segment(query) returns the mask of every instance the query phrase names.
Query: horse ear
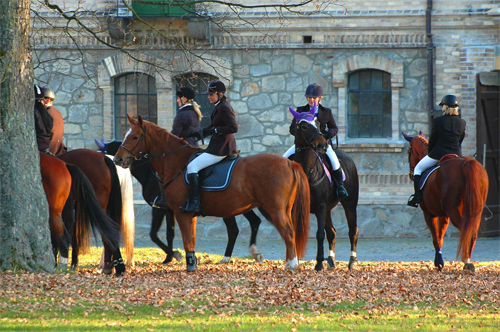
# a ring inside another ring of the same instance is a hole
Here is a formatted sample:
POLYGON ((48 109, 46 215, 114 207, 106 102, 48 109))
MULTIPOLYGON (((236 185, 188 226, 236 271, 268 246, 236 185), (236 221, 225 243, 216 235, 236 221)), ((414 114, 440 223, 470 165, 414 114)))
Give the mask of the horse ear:
POLYGON ((133 117, 131 117, 127 112, 127 117, 129 121, 130 124, 134 124, 135 120, 133 117))
POLYGON ((310 114, 313 116, 314 116, 318 107, 316 103, 317 102, 315 102, 313 107, 311 109, 309 113, 310 114))
POLYGON ((289 110, 292 115, 293 115, 295 119, 299 119, 300 118, 300 114, 294 110, 289 106, 289 110))
POLYGON ((104 145, 107 143, 105 138, 103 136, 101 139, 101 143, 104 145))
POLYGON ((138 115, 138 122, 141 127, 143 126, 143 120, 141 115, 138 115))
POLYGON ((404 135, 405 140, 407 140, 408 142, 412 142, 410 141, 414 138, 408 135, 403 132, 402 133, 403 137, 404 135))
POLYGON ((96 139, 94 139, 95 142, 99 149, 103 149, 104 147, 104 146, 101 142, 96 139))

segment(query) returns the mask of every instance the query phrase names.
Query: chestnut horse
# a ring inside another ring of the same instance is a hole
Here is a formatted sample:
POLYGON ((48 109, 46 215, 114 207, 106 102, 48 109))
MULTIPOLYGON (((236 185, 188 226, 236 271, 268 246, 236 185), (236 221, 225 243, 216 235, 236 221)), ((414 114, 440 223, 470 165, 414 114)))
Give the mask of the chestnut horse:
MULTIPOLYGON (((64 161, 78 166, 85 174, 91 183, 100 206, 115 222, 122 231, 122 210, 123 206, 121 189, 116 167, 110 159, 104 155, 93 150, 81 149, 77 149, 56 156, 64 161)), ((110 274, 114 265, 117 275, 121 275, 125 270, 125 266, 119 249, 111 250, 105 243, 104 248, 104 264, 103 273, 110 274)), ((127 252, 133 253, 133 232, 123 236, 127 252), (132 242, 131 248, 126 244, 132 242)), ((78 262, 78 248, 73 247, 73 260, 72 265, 76 266, 78 262)))
MULTIPOLYGON (((175 232, 175 221, 172 209, 157 208, 153 208, 150 235, 151 240, 159 246, 167 255, 162 264, 167 264, 174 258, 180 260, 181 256, 179 252, 173 250, 173 243, 175 232), (163 222, 164 216, 166 220, 166 232, 167 246, 158 238, 158 232, 163 222)), ((155 198, 160 195, 160 187, 154 170, 149 159, 143 159, 137 160, 130 165, 130 173, 139 181, 142 186, 142 193, 145 201, 152 206, 155 198)), ((263 256, 258 250, 256 244, 256 237, 261 221, 259 217, 251 210, 242 215, 249 221, 251 230, 251 236, 249 246, 249 252, 257 262, 263 263, 263 256)), ((219 263, 229 263, 239 231, 235 216, 228 218, 223 218, 228 234, 228 243, 223 258, 219 263)), ((99 141, 95 138, 95 143, 99 148, 99 152, 112 155, 116 154, 122 141, 116 140, 108 142, 103 138, 99 141)))
MULTIPOLYGON (((326 232, 329 248, 327 262, 329 268, 335 268, 335 253, 336 231, 332 223, 331 212, 340 203, 336 191, 337 185, 334 180, 329 178, 320 155, 325 153, 328 144, 314 121, 307 121, 313 118, 317 107, 316 105, 307 113, 298 113, 290 107, 290 111, 296 120, 295 151, 294 161, 300 163, 308 177, 311 196, 311 213, 315 214, 318 226, 316 235, 317 243, 317 250, 315 270, 319 271, 323 270, 324 253, 323 244, 326 232)), ((352 159, 340 149, 336 153, 346 177, 344 184, 349 196, 340 201, 343 206, 348 225, 351 251, 348 267, 351 271, 357 261, 357 242, 358 238, 357 215, 357 209, 359 193, 359 181, 356 166, 352 159)))
POLYGON ((100 207, 90 183, 84 174, 77 166, 68 164, 61 160, 45 153, 39 153, 42 181, 49 207, 49 225, 54 256, 57 265, 58 251, 60 266, 66 267, 68 262, 68 247, 70 232, 73 237, 73 242, 84 248, 89 244, 90 228, 99 230, 104 243, 111 248, 116 249, 119 245, 119 230, 112 219, 108 217, 100 207), (73 198, 74 196, 75 219, 73 219, 73 198), (69 209, 71 213, 63 213, 69 209))
MULTIPOLYGON (((489 184, 487 172, 479 162, 469 157, 443 158, 439 163, 440 167, 429 176, 422 191, 424 200, 419 204, 423 212, 426 223, 431 232, 434 247, 436 252, 434 264, 440 270, 444 267, 444 262, 441 251, 444 235, 450 222, 460 230, 460 234, 457 251, 457 259, 460 253, 464 264, 464 269, 474 272, 475 268, 470 261, 472 252, 475 245, 478 229, 480 225, 482 212, 486 202, 489 184)), ((411 137, 403 133, 406 140, 410 142, 408 150, 408 156, 410 171, 409 176, 413 181, 413 171, 416 165, 428 152, 428 140, 422 135, 411 137)))
MULTIPOLYGON (((307 245, 309 225, 310 197, 307 179, 300 165, 277 155, 265 153, 241 158, 235 165, 230 185, 224 191, 212 192, 203 191, 201 195, 202 215, 226 218, 241 214, 260 206, 269 213, 275 226, 281 235, 286 245, 286 259, 285 270, 298 270, 298 257, 302 257, 307 245)), ((196 233, 196 223, 197 217, 194 212, 185 212, 180 210, 180 206, 186 201, 188 189, 183 177, 190 155, 201 149, 194 148, 181 139, 171 134, 166 130, 148 121, 144 121, 140 115, 137 120, 127 115, 131 125, 125 135, 123 142, 115 156, 115 163, 125 168, 129 167, 132 162, 146 157, 150 159, 155 170, 164 180, 165 191, 168 204, 173 210, 181 232, 186 253, 187 271, 191 272, 197 269, 195 253, 196 233)))

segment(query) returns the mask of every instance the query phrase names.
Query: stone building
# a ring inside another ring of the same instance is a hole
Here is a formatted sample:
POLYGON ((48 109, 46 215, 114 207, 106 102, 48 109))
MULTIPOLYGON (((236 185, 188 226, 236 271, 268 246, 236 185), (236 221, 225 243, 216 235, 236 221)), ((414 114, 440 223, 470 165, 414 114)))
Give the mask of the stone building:
MULTIPOLYGON (((197 99, 207 116, 212 111, 201 93, 209 80, 217 77, 226 83, 230 101, 237 114, 239 131, 236 135, 237 145, 243 155, 265 152, 283 154, 294 141, 288 132, 291 119, 287 106, 297 107, 305 104, 304 90, 309 83, 319 83, 324 89, 323 105, 332 108, 339 129, 338 145, 354 159, 359 171, 360 191, 358 222, 361 237, 429 236, 421 211, 405 206, 413 186, 408 176, 407 145, 401 134, 429 133, 431 112, 445 94, 456 94, 460 101, 462 117, 467 121, 467 134, 463 144, 463 154, 473 156, 476 152, 476 73, 499 69, 500 41, 500 8, 497 0, 442 0, 438 1, 408 0, 395 1, 353 0, 343 6, 315 1, 299 9, 301 14, 258 8, 237 12, 215 3, 199 11, 212 18, 210 23, 178 7, 160 8, 130 0, 126 2, 142 17, 138 20, 121 1, 83 0, 51 0, 68 15, 78 9, 80 21, 92 30, 91 35, 73 21, 69 23, 54 9, 37 6, 38 14, 33 19, 33 43, 37 79, 54 90, 57 96, 55 104, 65 118, 65 142, 68 147, 96 149, 93 138, 120 139, 125 125, 125 114, 139 114, 170 130, 177 110, 175 95, 177 84, 190 84, 197 92, 197 99), (125 51, 103 45, 102 41, 117 46, 125 45, 125 51), (184 44, 190 50, 184 53, 177 44, 184 44)), ((332 215, 340 236, 346 236, 347 226, 341 206, 332 215)), ((200 226, 199 236, 208 235, 221 221, 204 217, 206 224, 200 226)), ((144 203, 137 190, 137 207, 144 203)), ((247 0, 238 0, 238 4, 255 4, 247 0)))

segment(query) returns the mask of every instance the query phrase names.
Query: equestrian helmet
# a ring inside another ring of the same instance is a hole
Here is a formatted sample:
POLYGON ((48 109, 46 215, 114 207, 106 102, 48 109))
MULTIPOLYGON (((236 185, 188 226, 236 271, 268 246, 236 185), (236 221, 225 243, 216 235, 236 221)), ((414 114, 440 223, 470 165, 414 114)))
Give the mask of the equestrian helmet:
POLYGON ((35 98, 36 100, 40 100, 44 98, 44 89, 39 86, 35 84, 34 86, 35 98))
POLYGON ((180 97, 184 97, 189 100, 190 100, 194 99, 195 95, 194 91, 191 88, 187 87, 182 87, 176 92, 176 96, 180 97))
POLYGON ((226 92, 226 88, 223 82, 219 80, 211 80, 213 81, 209 82, 207 89, 207 93, 210 94, 219 93, 217 92, 224 93, 226 92))
POLYGON ((312 84, 310 84, 306 89, 305 95, 306 97, 315 98, 323 96, 323 88, 319 85, 316 83, 312 84))
POLYGON ((44 98, 48 98, 52 101, 56 100, 55 99, 55 96, 54 91, 47 87, 43 87, 44 98))
POLYGON ((457 107, 459 106, 457 98, 455 95, 447 95, 443 97, 442 100, 439 105, 440 106, 446 105, 450 107, 457 107))

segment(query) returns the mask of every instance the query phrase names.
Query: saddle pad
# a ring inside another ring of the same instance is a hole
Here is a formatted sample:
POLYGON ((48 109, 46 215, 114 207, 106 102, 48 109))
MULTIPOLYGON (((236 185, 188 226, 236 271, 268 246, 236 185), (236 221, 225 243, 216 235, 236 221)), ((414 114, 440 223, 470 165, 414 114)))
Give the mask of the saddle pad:
MULTIPOLYGON (((229 186, 233 170, 237 162, 241 157, 237 157, 235 158, 225 159, 200 171, 199 173, 201 185, 201 189, 205 191, 220 191, 224 190, 229 186)), ((187 171, 184 174, 184 179, 186 184, 189 185, 189 182, 187 178, 187 171)))
POLYGON ((430 175, 431 174, 440 167, 440 165, 436 165, 426 170, 422 175, 420 182, 420 189, 422 190, 425 185, 426 181, 430 175))

